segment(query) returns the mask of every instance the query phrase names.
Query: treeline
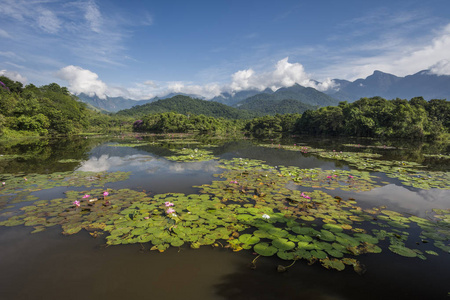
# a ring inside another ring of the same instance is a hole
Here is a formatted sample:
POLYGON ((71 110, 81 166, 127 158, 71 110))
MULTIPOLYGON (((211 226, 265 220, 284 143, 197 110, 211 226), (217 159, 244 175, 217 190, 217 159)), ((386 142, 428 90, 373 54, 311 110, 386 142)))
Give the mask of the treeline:
POLYGON ((274 133, 293 132, 294 129, 297 122, 302 116, 299 114, 277 114, 273 116, 269 115, 253 119, 247 122, 244 127, 244 130, 255 135, 266 135, 274 133))
POLYGON ((157 133, 165 132, 205 132, 213 133, 228 132, 237 132, 242 129, 244 120, 230 120, 222 118, 216 118, 203 115, 190 115, 188 116, 172 112, 167 113, 160 113, 147 115, 140 120, 135 121, 133 124, 133 130, 137 132, 159 132, 157 133))
POLYGON ((380 97, 374 97, 372 98, 362 98, 352 103, 340 102, 338 106, 332 106, 324 107, 314 111, 309 110, 304 113, 294 126, 293 131, 306 134, 317 135, 347 136, 401 138, 419 139, 426 138, 435 139, 450 131, 450 102, 438 99, 427 101, 420 97, 413 98, 409 101, 401 99, 387 100, 380 97))
POLYGON ((169 112, 176 112, 180 114, 187 115, 195 114, 196 115, 203 115, 216 118, 233 119, 249 119, 259 115, 252 112, 231 107, 217 102, 198 99, 194 99, 190 97, 181 95, 178 95, 171 98, 159 100, 154 102, 136 106, 132 108, 119 111, 116 115, 123 116, 142 116, 150 114, 169 112))
POLYGON ((32 84, 26 85, 24 88, 22 83, 11 80, 4 76, 0 76, 0 135, 12 136, 29 135, 69 135, 84 132, 97 132, 114 127, 123 127, 126 123, 130 123, 130 131, 132 121, 122 117, 113 117, 90 110, 85 103, 78 101, 78 98, 70 93, 66 87, 61 87, 55 83, 38 87, 32 84))
POLYGON ((439 139, 450 132, 450 102, 438 99, 426 101, 421 97, 414 98, 409 101, 400 99, 388 100, 378 97, 372 98, 363 98, 352 103, 340 102, 338 106, 323 107, 316 110, 308 110, 302 114, 289 114, 259 117, 248 120, 228 120, 221 118, 207 117, 203 115, 192 115, 188 116, 172 112, 168 113, 150 114, 134 123, 133 130, 143 132, 179 132, 198 131, 202 132, 235 131, 244 130, 250 134, 261 135, 267 135, 275 133, 298 133, 314 135, 346 136, 421 139, 439 139))

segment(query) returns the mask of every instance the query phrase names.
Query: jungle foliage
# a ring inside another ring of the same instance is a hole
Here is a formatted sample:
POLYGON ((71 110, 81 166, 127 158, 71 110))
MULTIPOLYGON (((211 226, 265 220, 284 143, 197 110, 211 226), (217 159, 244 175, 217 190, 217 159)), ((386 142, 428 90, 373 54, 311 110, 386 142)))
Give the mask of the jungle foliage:
POLYGON ((243 126, 243 120, 229 120, 222 118, 216 118, 203 115, 192 115, 188 116, 172 112, 167 112, 165 113, 160 113, 147 115, 140 120, 135 121, 133 125, 133 130, 139 132, 190 132, 194 131, 203 132, 235 132, 240 130, 243 126))
POLYGON ((19 82, 15 82, 4 76, 0 76, 0 81, 4 84, 0 88, 0 135, 8 136, 39 135, 68 135, 90 131, 100 132, 116 127, 122 127, 127 124, 131 125, 131 121, 124 117, 114 117, 90 110, 85 103, 78 101, 78 98, 70 93, 66 87, 62 87, 55 83, 38 87, 32 84, 27 85, 23 88, 23 84, 19 82))
POLYGON ((249 119, 259 115, 252 112, 231 107, 217 102, 198 99, 194 99, 190 97, 181 95, 178 95, 171 98, 160 100, 150 103, 133 107, 129 109, 123 110, 118 112, 117 115, 122 116, 141 116, 151 114, 170 112, 174 112, 185 115, 189 115, 193 114, 200 115, 204 115, 209 117, 229 119, 249 119))
POLYGON ((332 106, 324 107, 314 111, 310 110, 306 111, 296 123, 294 131, 307 134, 318 135, 347 136, 402 138, 418 139, 427 138, 434 139, 439 138, 449 132, 450 126, 450 102, 445 100, 436 99, 427 101, 420 97, 413 98, 409 101, 402 99, 387 100, 380 97, 375 97, 371 98, 362 98, 352 103, 340 102, 338 106, 332 106))

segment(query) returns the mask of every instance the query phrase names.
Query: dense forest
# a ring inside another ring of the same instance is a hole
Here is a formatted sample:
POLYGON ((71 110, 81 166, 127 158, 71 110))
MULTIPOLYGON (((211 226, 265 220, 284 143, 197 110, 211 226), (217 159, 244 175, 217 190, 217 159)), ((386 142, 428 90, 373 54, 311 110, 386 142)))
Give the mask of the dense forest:
POLYGON ((172 112, 167 113, 160 113, 147 115, 140 120, 135 121, 133 125, 133 130, 137 132, 194 132, 192 131, 201 132, 217 133, 220 132, 237 132, 241 130, 243 126, 243 120, 229 120, 222 118, 216 118, 203 115, 190 115, 188 116, 172 112))
POLYGON ((238 107, 239 109, 243 109, 259 113, 262 115, 288 114, 293 113, 302 113, 308 110, 314 110, 318 108, 318 106, 313 106, 302 102, 298 100, 291 99, 277 100, 276 101, 268 99, 256 99, 252 98, 247 101, 243 104, 238 107))
POLYGON ((450 101, 436 99, 428 102, 421 97, 415 97, 409 101, 401 99, 388 100, 378 97, 362 98, 352 103, 342 102, 337 106, 329 106, 320 108, 316 110, 308 110, 302 114, 284 114, 268 115, 247 120, 236 121, 231 126, 228 120, 193 115, 187 116, 175 113, 155 114, 150 114, 135 123, 134 131, 174 132, 178 130, 182 132, 193 130, 213 132, 217 131, 242 130, 255 135, 266 135, 274 133, 297 133, 313 135, 348 136, 384 138, 433 139, 442 139, 448 135, 450 128, 450 101))
POLYGON ((112 117, 89 109, 85 103, 78 101, 78 98, 70 93, 66 87, 61 87, 55 83, 38 87, 32 84, 26 85, 24 88, 22 83, 13 81, 4 76, 0 76, 0 134, 6 136, 39 135, 67 135, 84 132, 101 132, 126 125, 128 122, 131 126, 132 121, 122 117, 112 117))
POLYGON ((178 95, 171 98, 157 101, 117 112, 117 115, 126 116, 141 116, 149 114, 168 112, 176 112, 180 114, 187 115, 193 114, 209 116, 210 117, 230 119, 249 119, 259 115, 249 111, 236 109, 221 103, 191 98, 191 97, 180 95, 178 95))
POLYGON ((403 99, 386 100, 380 97, 362 98, 352 103, 341 102, 336 106, 328 106, 319 108, 289 100, 277 100, 278 106, 263 100, 258 113, 254 102, 250 101, 253 112, 234 108, 215 102, 200 100, 181 95, 125 110, 115 114, 106 114, 92 109, 69 92, 67 88, 61 87, 55 83, 38 87, 31 84, 25 86, 4 76, 0 76, 0 136, 13 137, 27 135, 69 135, 83 133, 104 133, 133 131, 141 132, 238 132, 245 131, 251 134, 264 135, 275 133, 297 133, 313 135, 347 136, 387 138, 430 139, 448 138, 450 130, 450 101, 436 99, 428 101, 418 96, 408 101, 403 99), (286 112, 296 112, 295 107, 305 110, 303 114, 286 112))
POLYGON ((413 98, 409 101, 402 99, 387 100, 380 97, 374 97, 372 98, 362 98, 352 103, 342 102, 337 106, 332 106, 324 107, 314 111, 310 110, 306 111, 297 122, 293 131, 313 135, 350 136, 373 137, 402 138, 419 139, 426 138, 433 139, 440 138, 450 130, 450 102, 445 100, 438 99, 427 101, 420 97, 413 98))

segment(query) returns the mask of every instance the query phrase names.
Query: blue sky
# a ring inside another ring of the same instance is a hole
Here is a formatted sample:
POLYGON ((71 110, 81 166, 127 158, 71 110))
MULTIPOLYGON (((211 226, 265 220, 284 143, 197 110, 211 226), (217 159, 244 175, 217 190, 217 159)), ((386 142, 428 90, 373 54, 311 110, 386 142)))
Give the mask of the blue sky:
POLYGON ((0 73, 18 81, 40 85, 56 82, 67 87, 73 92, 143 99, 172 92, 194 93, 210 98, 224 91, 235 92, 245 89, 279 88, 297 83, 322 90, 339 88, 332 79, 349 79, 364 78, 378 70, 400 76, 412 74, 428 68, 432 73, 450 75, 450 0, 420 1, 411 0, 369 1, 243 1, 105 1, 0 0, 0 73))

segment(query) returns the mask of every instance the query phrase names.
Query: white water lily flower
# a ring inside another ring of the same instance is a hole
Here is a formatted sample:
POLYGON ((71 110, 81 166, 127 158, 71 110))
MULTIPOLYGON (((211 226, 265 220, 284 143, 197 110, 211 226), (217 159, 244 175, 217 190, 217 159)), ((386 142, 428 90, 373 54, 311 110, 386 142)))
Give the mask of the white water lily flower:
POLYGON ((262 218, 267 220, 271 218, 270 217, 268 214, 264 214, 263 213, 262 218))

